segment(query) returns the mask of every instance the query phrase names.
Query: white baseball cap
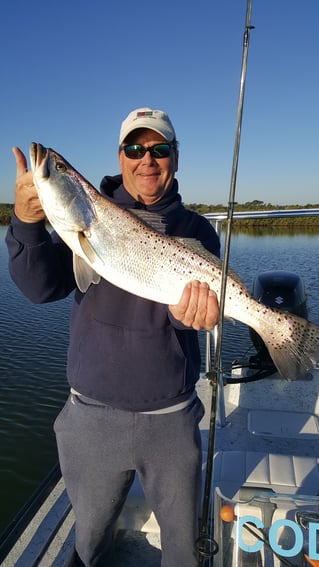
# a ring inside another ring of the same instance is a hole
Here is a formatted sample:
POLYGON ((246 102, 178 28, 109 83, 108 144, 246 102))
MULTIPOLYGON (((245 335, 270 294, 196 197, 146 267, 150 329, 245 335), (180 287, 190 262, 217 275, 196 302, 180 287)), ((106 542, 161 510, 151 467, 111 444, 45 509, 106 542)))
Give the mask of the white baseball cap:
POLYGON ((149 108, 139 108, 131 112, 122 123, 120 131, 119 141, 119 145, 121 145, 127 136, 136 129, 143 128, 151 129, 160 134, 168 141, 171 142, 176 138, 174 128, 167 114, 160 110, 153 110, 149 108))

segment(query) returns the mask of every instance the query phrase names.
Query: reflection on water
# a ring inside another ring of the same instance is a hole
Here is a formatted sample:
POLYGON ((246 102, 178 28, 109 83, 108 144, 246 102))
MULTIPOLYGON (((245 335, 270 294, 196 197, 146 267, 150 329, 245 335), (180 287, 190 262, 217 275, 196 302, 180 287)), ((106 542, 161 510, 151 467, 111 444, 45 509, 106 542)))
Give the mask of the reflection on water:
MULTIPOLYGON (((67 385, 65 377, 66 350, 68 342, 68 324, 71 298, 58 303, 41 306, 32 305, 15 287, 7 272, 7 252, 4 243, 5 227, 0 227, 0 276, 1 288, 0 319, 0 433, 1 437, 0 488, 1 503, 0 514, 0 531, 31 494, 56 461, 56 451, 52 424, 67 395, 67 385)), ((232 235, 230 265, 241 277, 250 290, 255 276, 260 271, 276 269, 294 271, 303 276, 308 294, 309 318, 319 325, 318 265, 319 235, 314 233, 286 235, 241 233, 232 235)), ((225 322, 222 358, 228 362, 245 353, 250 345, 248 329, 240 323, 225 322)), ((201 332, 201 348, 204 353, 205 337, 201 332)))

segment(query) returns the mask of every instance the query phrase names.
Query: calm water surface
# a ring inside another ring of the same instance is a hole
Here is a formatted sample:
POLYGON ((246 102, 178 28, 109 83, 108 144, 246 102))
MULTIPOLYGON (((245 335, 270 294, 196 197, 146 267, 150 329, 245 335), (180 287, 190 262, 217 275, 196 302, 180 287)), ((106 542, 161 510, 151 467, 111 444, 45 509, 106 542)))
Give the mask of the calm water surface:
MULTIPOLYGON (((6 227, 0 227, 0 281, 1 291, 0 314, 0 435, 1 441, 0 464, 0 531, 4 528, 56 462, 57 456, 52 424, 69 393, 65 377, 66 352, 68 341, 68 326, 71 298, 52 304, 36 306, 26 300, 11 281, 7 267, 7 251, 4 242, 6 227)), ((260 271, 282 269, 296 272, 303 277, 307 289, 309 318, 319 325, 319 296, 318 292, 319 236, 313 234, 252 236, 245 234, 232 236, 231 266, 241 277, 250 290, 255 275, 260 271)), ((250 345, 248 331, 243 325, 226 323, 223 347, 225 361, 229 361, 246 352, 250 345)), ((201 345, 205 337, 201 334, 201 345)))

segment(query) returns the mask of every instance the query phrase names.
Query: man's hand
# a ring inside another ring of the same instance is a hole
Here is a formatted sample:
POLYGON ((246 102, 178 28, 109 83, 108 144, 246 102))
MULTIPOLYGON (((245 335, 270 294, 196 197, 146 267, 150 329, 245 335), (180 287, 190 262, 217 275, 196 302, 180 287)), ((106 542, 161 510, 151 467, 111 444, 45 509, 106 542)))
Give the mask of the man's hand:
POLYGON ((210 290, 208 284, 197 281, 193 281, 185 286, 182 296, 178 304, 169 306, 169 309, 175 319, 187 326, 199 330, 203 329, 210 330, 215 326, 218 321, 219 313, 219 309, 217 297, 214 291, 210 290))
POLYGON ((15 201, 14 211, 16 215, 21 221, 29 223, 36 222, 45 219, 45 214, 40 203, 36 189, 34 185, 31 171, 28 171, 27 166, 27 161, 25 156, 19 148, 15 147, 12 149, 16 163, 15 201))

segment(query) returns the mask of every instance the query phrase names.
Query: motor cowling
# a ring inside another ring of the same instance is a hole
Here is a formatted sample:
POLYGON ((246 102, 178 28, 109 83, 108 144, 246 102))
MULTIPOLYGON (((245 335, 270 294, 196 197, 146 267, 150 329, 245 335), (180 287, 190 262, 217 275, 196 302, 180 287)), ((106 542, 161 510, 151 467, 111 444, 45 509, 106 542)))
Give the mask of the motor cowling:
MULTIPOLYGON (((257 275, 253 283, 252 292, 252 297, 261 303, 269 307, 276 308, 302 317, 307 319, 307 297, 304 282, 297 273, 286 271, 277 270, 262 272, 257 275)), ((250 333, 251 339, 257 352, 257 359, 264 365, 268 366, 272 364, 271 358, 265 345, 261 338, 254 330, 250 329, 250 333)))

